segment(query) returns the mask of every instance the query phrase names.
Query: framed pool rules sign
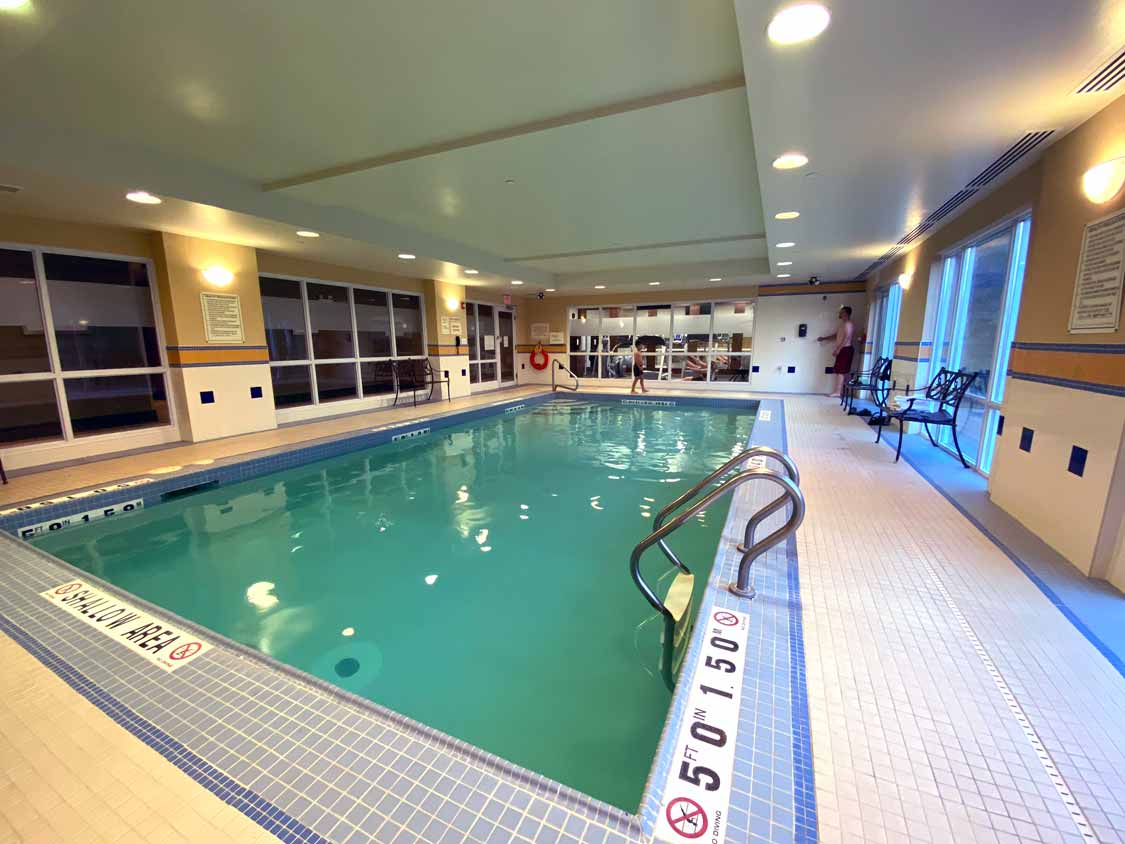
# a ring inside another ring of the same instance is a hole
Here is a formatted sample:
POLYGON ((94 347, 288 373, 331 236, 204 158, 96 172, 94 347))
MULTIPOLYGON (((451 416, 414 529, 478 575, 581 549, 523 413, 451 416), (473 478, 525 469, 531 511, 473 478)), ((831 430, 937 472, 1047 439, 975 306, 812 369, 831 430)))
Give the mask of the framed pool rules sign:
POLYGON ((1125 279, 1125 210, 1085 225, 1069 323, 1069 333, 1111 333, 1119 329, 1123 283, 1125 279))

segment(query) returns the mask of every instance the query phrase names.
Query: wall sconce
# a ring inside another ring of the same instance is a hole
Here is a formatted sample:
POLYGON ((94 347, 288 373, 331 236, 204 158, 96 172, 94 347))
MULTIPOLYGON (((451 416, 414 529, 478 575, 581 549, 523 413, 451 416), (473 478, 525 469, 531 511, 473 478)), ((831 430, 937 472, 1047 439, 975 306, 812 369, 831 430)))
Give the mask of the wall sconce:
POLYGON ((213 286, 218 287, 226 287, 233 281, 233 273, 227 268, 220 266, 212 266, 205 268, 202 272, 203 276, 206 281, 213 286))
POLYGON ((913 278, 913 273, 904 272, 899 275, 896 280, 900 287, 904 290, 909 289, 913 278))
POLYGON ((460 306, 460 300, 456 297, 450 296, 445 298, 445 305, 447 310, 452 312, 458 310, 460 306))
POLYGON ((1115 198, 1120 192, 1125 182, 1125 157, 1119 157, 1101 163, 1087 170, 1082 178, 1082 190, 1088 200, 1096 204, 1104 204, 1115 198))

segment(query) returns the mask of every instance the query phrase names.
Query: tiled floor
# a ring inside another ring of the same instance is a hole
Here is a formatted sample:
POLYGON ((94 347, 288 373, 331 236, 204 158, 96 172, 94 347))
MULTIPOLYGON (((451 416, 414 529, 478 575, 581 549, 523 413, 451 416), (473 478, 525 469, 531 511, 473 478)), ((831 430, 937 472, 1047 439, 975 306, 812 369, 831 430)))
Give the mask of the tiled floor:
POLYGON ((0 842, 38 843, 139 841, 154 844, 185 844, 189 842, 275 842, 275 837, 206 791, 104 715, 11 639, 0 635, 0 807, 0 842))
MULTIPOLYGON (((786 397, 788 448, 800 467, 809 513, 795 545, 803 607, 803 640, 815 775, 817 839, 824 842, 986 842, 1125 841, 1125 680, 1002 552, 906 463, 896 463, 859 420, 843 418, 835 401, 820 397, 786 397)), ((271 836, 198 786, 80 697, 7 637, 0 636, 4 699, 0 706, 0 814, 16 832, 0 825, 0 839, 66 841, 115 840, 137 831, 139 841, 254 841, 271 836), (66 804, 54 826, 49 813, 56 799, 66 804), (76 836, 69 823, 97 817, 76 836)), ((570 818, 558 825, 536 819, 534 840, 567 840, 570 818)), ((414 841, 410 819, 381 829, 375 840, 414 841)), ((604 837, 599 817, 576 820, 576 834, 587 840, 604 837)), ((268 676, 229 658, 224 667, 268 688, 268 676)), ((730 842, 741 828, 756 842, 754 814, 741 819, 732 815, 730 842)), ((795 770, 786 778, 774 774, 773 787, 799 789, 795 770)), ((468 840, 470 834, 453 824, 442 841, 468 840)), ((111 479, 96 473, 107 461, 83 467, 92 483, 111 479)), ((529 820, 535 803, 531 792, 519 810, 529 820)), ((767 613, 765 592, 749 611, 767 613)), ((524 788, 505 790, 510 809, 524 788)), ((775 705, 767 717, 776 720, 786 707, 775 705)), ((58 477, 43 489, 58 492, 58 477)), ((114 670, 99 681, 110 687, 114 670)), ((205 446, 233 447, 232 440, 205 446)))

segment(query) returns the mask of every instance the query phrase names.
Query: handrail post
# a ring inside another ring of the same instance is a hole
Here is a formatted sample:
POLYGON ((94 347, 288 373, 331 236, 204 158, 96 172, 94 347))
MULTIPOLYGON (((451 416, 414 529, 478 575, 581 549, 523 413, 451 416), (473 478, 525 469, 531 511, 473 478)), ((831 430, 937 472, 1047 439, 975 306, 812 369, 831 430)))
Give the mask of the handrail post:
MULTIPOLYGON (((746 548, 738 547, 743 553, 735 582, 728 584, 728 591, 742 597, 754 598, 756 591, 750 582, 751 568, 755 560, 767 550, 796 531, 803 521, 806 509, 804 497, 799 488, 788 479, 777 475, 777 479, 785 493, 764 509, 774 512, 784 506, 787 498, 792 503, 793 509, 786 523, 764 538, 746 548)), ((747 543, 752 535, 752 528, 748 522, 747 531, 747 543)))
MULTIPOLYGON (((795 463, 785 454, 775 449, 765 446, 754 446, 744 450, 738 455, 732 458, 662 509, 657 515, 653 524, 654 530, 659 529, 668 515, 690 500, 709 484, 733 468, 756 456, 771 458, 782 464, 790 480, 799 485, 800 479, 799 471, 795 463)), ((672 564, 687 573, 691 572, 662 538, 659 542, 662 551, 672 564)), ((774 504, 786 500, 783 494, 774 504)), ((745 541, 750 544, 750 533, 745 541)))

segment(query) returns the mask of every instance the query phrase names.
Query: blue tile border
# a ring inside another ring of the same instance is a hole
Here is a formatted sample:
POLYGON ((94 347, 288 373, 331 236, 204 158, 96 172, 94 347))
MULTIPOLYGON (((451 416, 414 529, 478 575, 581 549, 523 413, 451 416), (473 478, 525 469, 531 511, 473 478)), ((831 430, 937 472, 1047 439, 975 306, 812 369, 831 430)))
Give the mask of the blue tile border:
MULTIPOLYGON (((1032 582, 1049 601, 1113 667, 1121 676, 1125 678, 1125 660, 1105 644, 1038 574, 1038 573, 992 532, 951 494, 947 491, 909 455, 908 451, 904 449, 901 456, 909 465, 987 538, 1032 582)), ((895 448, 889 440, 883 442, 890 448, 895 448)))
POLYGON ((1117 344, 1052 343, 1030 342, 1013 342, 1010 348, 1022 350, 1106 354, 1125 354, 1125 343, 1117 344))
POLYGON ((1121 397, 1125 397, 1125 387, 1121 387, 1084 381, 1025 373, 1009 370, 1007 374, 1010 378, 1083 391, 1121 397))
MULTIPOLYGON (((808 699, 806 665, 798 557, 795 535, 791 535, 787 540, 786 549, 789 596, 788 608, 790 623, 788 641, 790 653, 790 670, 793 768, 794 836, 794 844, 815 844, 818 840, 818 824, 810 717, 808 699)), ((784 401, 780 403, 781 440, 782 451, 788 454, 788 440, 784 401)))
POLYGON ((242 786, 98 686, 17 625, 0 613, 0 629, 64 682, 114 721, 221 800, 288 844, 329 844, 329 839, 323 837, 253 791, 242 786))

